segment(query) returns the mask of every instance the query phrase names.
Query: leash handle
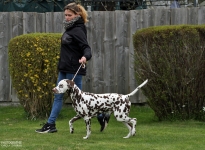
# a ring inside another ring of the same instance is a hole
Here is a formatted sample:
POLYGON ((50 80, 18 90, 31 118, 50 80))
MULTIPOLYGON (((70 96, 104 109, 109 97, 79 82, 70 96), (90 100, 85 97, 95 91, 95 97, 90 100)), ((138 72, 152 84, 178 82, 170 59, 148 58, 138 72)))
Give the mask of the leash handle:
POLYGON ((79 71, 81 67, 84 68, 85 68, 85 64, 81 63, 81 64, 78 69, 72 80, 73 81, 79 71))

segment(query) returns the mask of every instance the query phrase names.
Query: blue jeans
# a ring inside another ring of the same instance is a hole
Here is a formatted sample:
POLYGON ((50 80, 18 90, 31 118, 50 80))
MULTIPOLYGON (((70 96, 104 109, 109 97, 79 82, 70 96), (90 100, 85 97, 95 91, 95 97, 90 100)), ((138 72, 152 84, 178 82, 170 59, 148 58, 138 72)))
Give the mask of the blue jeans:
MULTIPOLYGON (((58 116, 63 105, 63 95, 65 94, 54 94, 54 100, 50 116, 49 117, 47 122, 51 124, 54 124, 58 116)), ((63 79, 67 79, 72 80, 74 76, 74 74, 70 74, 65 72, 59 72, 58 76, 57 83, 63 79)), ((81 89, 82 89, 82 75, 76 75, 75 79, 74 80, 75 84, 81 89)))

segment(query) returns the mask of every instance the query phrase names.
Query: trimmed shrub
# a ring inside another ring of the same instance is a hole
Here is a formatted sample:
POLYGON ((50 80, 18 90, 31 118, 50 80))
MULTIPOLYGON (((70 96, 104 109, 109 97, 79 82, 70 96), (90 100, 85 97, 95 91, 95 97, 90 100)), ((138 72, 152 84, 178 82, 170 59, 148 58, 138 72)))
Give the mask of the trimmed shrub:
POLYGON ((20 102, 24 108, 27 114, 29 119, 34 119, 38 117, 47 117, 50 112, 54 94, 52 93, 52 89, 55 85, 57 81, 57 62, 59 58, 60 46, 60 42, 61 34, 51 33, 34 33, 18 36, 10 40, 9 45, 9 69, 12 80, 12 84, 16 91, 20 102))
POLYGON ((205 79, 204 81, 205 73, 205 25, 175 25, 173 26, 160 26, 143 29, 136 32, 133 36, 133 42, 135 50, 135 60, 136 78, 139 83, 149 78, 148 84, 142 89, 145 95, 147 96, 149 105, 154 111, 159 120, 174 119, 184 120, 189 119, 205 120, 205 79))

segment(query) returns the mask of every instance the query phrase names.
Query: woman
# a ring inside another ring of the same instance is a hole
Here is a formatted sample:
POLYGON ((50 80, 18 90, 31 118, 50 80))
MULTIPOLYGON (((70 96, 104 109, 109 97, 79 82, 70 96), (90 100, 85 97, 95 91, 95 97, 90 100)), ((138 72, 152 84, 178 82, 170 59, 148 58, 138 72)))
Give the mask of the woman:
MULTIPOLYGON (((62 36, 61 41, 61 49, 59 62, 58 67, 58 72, 59 70, 58 76, 57 83, 63 79, 68 79, 72 80, 80 65, 81 64, 86 64, 87 61, 91 59, 92 55, 90 46, 88 45, 87 36, 87 31, 85 25, 86 22, 88 22, 87 17, 87 13, 85 9, 79 4, 74 3, 70 3, 64 7, 64 12, 65 18, 63 22, 65 30, 65 31, 62 36)), ((59 114, 63 104, 63 94, 55 94, 52 108, 51 113, 46 124, 40 129, 37 129, 36 132, 41 133, 50 133, 57 132, 57 130, 55 126, 55 122, 59 114)), ((81 89, 82 89, 82 76, 86 75, 86 68, 81 67, 77 75, 74 80, 75 84, 81 89)), ((100 122, 101 126, 101 132, 105 127, 105 123, 107 123, 110 117, 103 114, 99 114, 98 117, 98 121, 100 122)))

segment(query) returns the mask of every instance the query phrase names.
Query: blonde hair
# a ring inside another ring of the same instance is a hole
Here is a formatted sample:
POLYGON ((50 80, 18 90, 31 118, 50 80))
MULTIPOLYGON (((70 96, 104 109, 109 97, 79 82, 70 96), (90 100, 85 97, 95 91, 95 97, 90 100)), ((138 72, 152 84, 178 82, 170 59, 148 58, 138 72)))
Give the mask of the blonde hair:
POLYGON ((64 12, 66 10, 70 10, 76 14, 80 15, 82 17, 84 21, 84 23, 87 23, 88 22, 87 15, 88 17, 87 12, 83 6, 79 4, 74 3, 70 3, 64 7, 64 12))

